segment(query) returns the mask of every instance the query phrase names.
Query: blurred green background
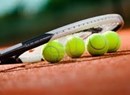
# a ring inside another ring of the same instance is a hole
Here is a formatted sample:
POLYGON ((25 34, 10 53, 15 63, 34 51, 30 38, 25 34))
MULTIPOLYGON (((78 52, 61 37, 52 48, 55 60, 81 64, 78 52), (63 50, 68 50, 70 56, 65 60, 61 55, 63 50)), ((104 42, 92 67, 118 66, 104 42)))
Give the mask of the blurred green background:
POLYGON ((130 26, 129 21, 130 23, 130 11, 129 13, 130 8, 130 4, 129 0, 0 0, 0 46, 4 45, 13 44, 33 37, 44 33, 45 32, 73 22, 77 21, 91 17, 104 14, 114 13, 118 13, 122 15, 125 21, 125 27, 129 27, 130 26))

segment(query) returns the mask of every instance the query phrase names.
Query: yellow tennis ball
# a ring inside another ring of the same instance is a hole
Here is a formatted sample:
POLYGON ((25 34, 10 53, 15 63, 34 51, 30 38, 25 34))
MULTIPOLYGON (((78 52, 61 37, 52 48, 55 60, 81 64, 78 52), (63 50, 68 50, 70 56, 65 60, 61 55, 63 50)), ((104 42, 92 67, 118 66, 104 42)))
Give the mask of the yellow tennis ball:
POLYGON ((93 56, 103 55, 103 54, 107 52, 108 48, 108 43, 105 37, 102 35, 98 33, 94 33, 96 34, 92 34, 92 35, 88 37, 87 42, 86 46, 87 44, 87 51, 93 56))
POLYGON ((84 39, 79 38, 81 37, 71 36, 68 40, 65 46, 65 50, 68 56, 72 58, 78 58, 79 57, 84 53, 85 49, 85 44, 83 40, 84 39))
POLYGON ((107 38, 109 46, 108 49, 107 53, 108 51, 110 53, 111 52, 115 52, 120 48, 121 42, 119 35, 115 32, 113 31, 108 31, 102 34, 107 38))
POLYGON ((45 45, 43 45, 42 54, 44 59, 49 62, 51 63, 55 63, 60 61, 61 59, 62 61, 62 57, 63 58, 65 53, 64 46, 60 43, 57 41, 53 41, 49 42, 45 45))

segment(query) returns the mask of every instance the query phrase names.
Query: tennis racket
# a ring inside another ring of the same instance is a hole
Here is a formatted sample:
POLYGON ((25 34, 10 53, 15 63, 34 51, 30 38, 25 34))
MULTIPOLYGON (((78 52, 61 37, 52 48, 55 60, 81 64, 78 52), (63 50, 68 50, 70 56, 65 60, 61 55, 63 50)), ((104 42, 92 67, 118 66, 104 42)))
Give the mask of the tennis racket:
POLYGON ((85 40, 86 40, 88 36, 94 33, 102 33, 111 30, 116 31, 122 28, 124 24, 123 18, 118 14, 106 14, 108 15, 104 15, 91 18, 79 21, 56 29, 45 33, 42 35, 36 37, 32 39, 19 43, 4 50, 0 51, 0 64, 10 64, 26 62, 37 62, 42 60, 41 51, 41 45, 53 40, 58 39, 61 43, 65 44, 66 38, 66 36, 70 35, 74 35, 79 36, 85 40))

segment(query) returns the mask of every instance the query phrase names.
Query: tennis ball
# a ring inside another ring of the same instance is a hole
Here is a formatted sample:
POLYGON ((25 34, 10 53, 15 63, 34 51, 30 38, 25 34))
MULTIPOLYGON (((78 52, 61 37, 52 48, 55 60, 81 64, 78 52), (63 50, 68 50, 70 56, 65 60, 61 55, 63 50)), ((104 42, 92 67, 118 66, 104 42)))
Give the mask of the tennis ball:
POLYGON ((79 38, 81 37, 71 36, 67 41, 65 46, 65 50, 68 56, 72 58, 78 58, 79 57, 84 53, 85 49, 85 44, 83 40, 84 39, 79 38))
POLYGON ((103 55, 103 54, 107 52, 108 48, 108 43, 106 38, 102 35, 98 33, 94 33, 96 34, 92 34, 92 35, 88 37, 87 42, 86 46, 87 44, 86 48, 87 46, 87 51, 93 56, 103 55))
POLYGON ((121 44, 121 42, 120 38, 116 32, 112 31, 108 31, 102 34, 107 38, 109 46, 108 49, 107 53, 108 51, 109 53, 112 52, 116 52, 119 48, 121 44))
POLYGON ((47 61, 51 63, 55 63, 60 61, 61 59, 62 61, 62 57, 63 58, 65 53, 64 46, 60 43, 57 41, 53 41, 49 42, 45 45, 43 45, 42 54, 43 58, 47 61))

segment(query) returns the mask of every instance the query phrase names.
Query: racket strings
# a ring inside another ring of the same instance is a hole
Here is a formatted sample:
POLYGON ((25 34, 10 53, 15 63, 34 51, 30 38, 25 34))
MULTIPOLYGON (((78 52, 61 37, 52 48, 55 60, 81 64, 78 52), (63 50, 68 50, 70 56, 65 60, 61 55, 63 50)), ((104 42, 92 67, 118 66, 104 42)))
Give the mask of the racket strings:
MULTIPOLYGON (((111 31, 109 30, 117 31, 121 26, 119 23, 115 22, 112 23, 100 24, 95 27, 90 28, 79 31, 75 33, 72 34, 80 37, 85 40, 89 37, 87 36, 89 36, 94 33, 98 33, 102 32, 111 31)), ((108 19, 107 17, 106 19, 108 19)))

